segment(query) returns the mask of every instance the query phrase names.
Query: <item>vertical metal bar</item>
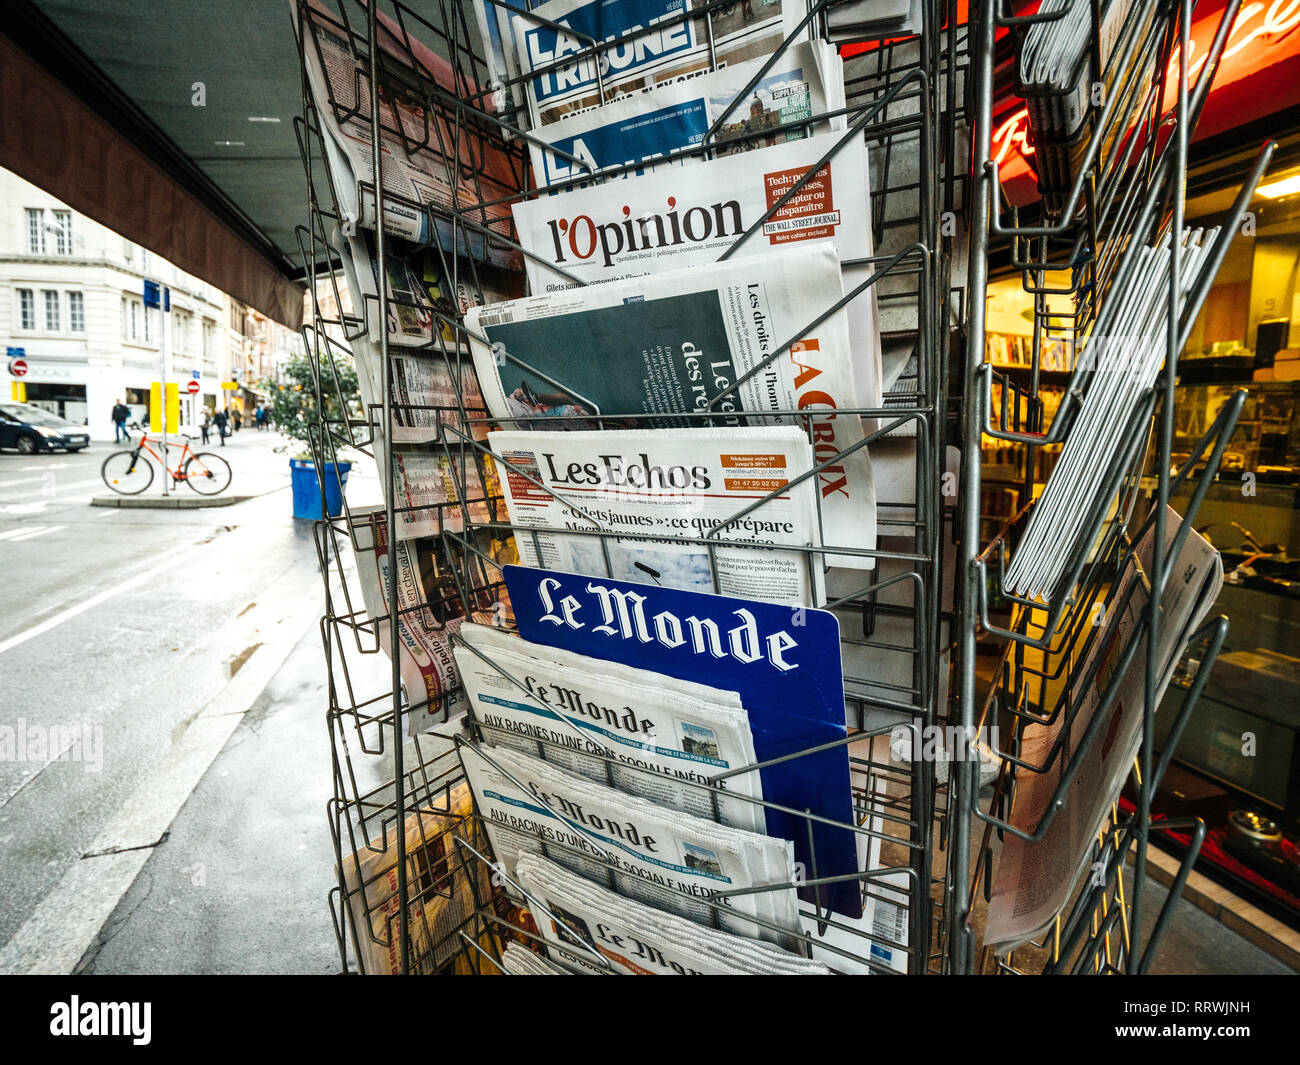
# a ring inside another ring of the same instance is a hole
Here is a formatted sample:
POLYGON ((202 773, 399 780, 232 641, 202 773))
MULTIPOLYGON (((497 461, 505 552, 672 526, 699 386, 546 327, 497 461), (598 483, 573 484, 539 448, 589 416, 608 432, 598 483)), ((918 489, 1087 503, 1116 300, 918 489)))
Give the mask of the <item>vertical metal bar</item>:
POLYGON ((386 249, 382 179, 382 130, 378 81, 378 29, 377 7, 372 4, 366 6, 368 46, 370 110, 375 208, 375 251, 378 268, 378 344, 381 367, 383 446, 379 461, 387 476, 384 505, 388 569, 385 591, 390 632, 393 729, 394 801, 396 819, 398 920, 397 927, 400 943, 400 973, 405 976, 410 970, 409 910, 405 824, 406 819, 400 658, 404 642, 399 637, 400 616, 397 575, 397 533, 395 521, 395 473, 393 461, 391 367, 388 348, 388 287, 385 261, 386 249))
POLYGON ((1192 0, 1181 0, 1179 7, 1179 59, 1174 167, 1169 179, 1172 201, 1166 358, 1161 385, 1162 406, 1156 463, 1157 495, 1153 534, 1150 599, 1148 605, 1147 659, 1145 664, 1140 783, 1135 829, 1137 846, 1135 857, 1131 931, 1132 947, 1126 961, 1127 972, 1137 975, 1143 962, 1142 925, 1151 806, 1156 781, 1153 769, 1154 720, 1160 678, 1164 664, 1158 653, 1163 592, 1174 559, 1165 557, 1166 513, 1168 507, 1177 364, 1181 331, 1180 300, 1185 181, 1188 145, 1188 80, 1190 24, 1192 0))
MULTIPOLYGON (((980 466, 981 433, 977 399, 977 371, 984 357, 989 215, 993 192, 989 163, 993 97, 994 14, 997 0, 984 0, 979 5, 979 22, 971 53, 974 106, 972 115, 971 206, 968 271, 968 302, 963 404, 960 545, 962 589, 959 615, 958 652, 959 727, 965 732, 973 727, 976 714, 975 670, 978 586, 983 570, 974 562, 979 550, 980 466)), ((970 973, 973 959, 973 936, 967 922, 969 915, 970 815, 977 797, 972 763, 959 761, 950 771, 951 804, 949 883, 950 961, 952 973, 970 973)))

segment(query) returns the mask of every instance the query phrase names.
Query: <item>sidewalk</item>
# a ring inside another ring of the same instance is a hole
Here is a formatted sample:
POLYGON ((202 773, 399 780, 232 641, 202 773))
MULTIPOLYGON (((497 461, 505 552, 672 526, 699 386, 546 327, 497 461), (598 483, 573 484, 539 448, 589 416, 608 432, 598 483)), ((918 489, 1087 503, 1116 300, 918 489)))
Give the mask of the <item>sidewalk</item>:
MULTIPOLYGON (((105 487, 94 495, 92 506, 142 507, 175 506, 180 508, 226 506, 290 487, 289 458, 300 446, 274 430, 259 431, 245 427, 241 432, 231 434, 223 446, 214 429, 207 445, 199 439, 189 440, 190 450, 215 453, 230 464, 232 476, 229 488, 216 496, 203 496, 184 483, 172 484, 155 462, 155 476, 149 490, 134 496, 121 496, 105 487), (164 495, 164 480, 169 491, 164 495)), ((169 436, 168 465, 173 468, 177 465, 179 450, 187 442, 181 437, 169 436)))

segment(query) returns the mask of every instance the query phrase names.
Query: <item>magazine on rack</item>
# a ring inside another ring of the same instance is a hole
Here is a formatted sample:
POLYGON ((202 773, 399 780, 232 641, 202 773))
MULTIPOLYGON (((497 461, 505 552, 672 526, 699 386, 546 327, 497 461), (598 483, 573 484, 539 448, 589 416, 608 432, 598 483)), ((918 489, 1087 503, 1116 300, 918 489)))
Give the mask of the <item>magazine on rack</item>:
MULTIPOLYGON (((1142 624, 1148 601, 1146 586, 1131 560, 1107 606, 1105 623, 1076 676, 1079 689, 1099 657, 1100 665, 1090 688, 1075 691, 1053 725, 1030 725, 1019 756, 1034 766, 1046 763, 1055 744, 1064 741, 1047 773, 1021 773, 1011 814, 1011 824, 1032 835, 1038 828, 1076 748, 1094 716, 1126 649, 1136 637, 1139 648, 1119 680, 1116 697, 1081 763, 1065 805, 1056 812, 1042 839, 1034 843, 1006 833, 989 906, 984 942, 1001 954, 1039 936, 1068 902, 1087 866, 1098 836, 1141 746, 1148 629, 1142 624), (1071 710, 1074 716, 1063 738, 1071 710)), ((1222 561, 1216 550, 1195 531, 1190 531, 1176 559, 1165 559, 1171 570, 1162 600, 1163 617, 1159 625, 1157 706, 1185 645, 1211 609, 1223 583, 1222 561)), ((1150 573, 1155 530, 1154 521, 1137 550, 1144 572, 1150 573)), ((1165 532, 1168 549, 1183 525, 1177 512, 1168 509, 1165 532)))
MULTIPOLYGON (((431 569, 436 573, 439 562, 437 541, 423 545, 401 540, 397 544, 397 590, 400 616, 399 632, 405 653, 400 656, 401 677, 409 705, 406 715, 406 736, 419 734, 450 718, 463 714, 469 705, 456 673, 449 637, 464 624, 436 585, 425 581, 431 569)), ((354 516, 364 517, 353 524, 358 576, 365 608, 371 618, 388 618, 387 580, 392 558, 382 508, 373 508, 369 520, 364 520, 367 508, 354 508, 354 516)), ((391 627, 388 620, 377 621, 379 642, 387 655, 392 655, 391 627)))
MULTIPOLYGON (((860 133, 841 142, 841 134, 825 134, 715 159, 706 167, 683 172, 673 167, 555 196, 542 196, 512 206, 521 245, 529 254, 525 261, 532 293, 541 294, 595 282, 624 279, 718 261, 724 254, 735 260, 815 243, 833 243, 842 263, 873 256, 869 213, 867 155, 860 133), (789 192, 786 203, 754 232, 748 233, 789 192), (830 162, 811 172, 827 154, 830 162)), ((847 315, 864 405, 879 406, 882 400, 880 346, 873 286, 848 304, 847 315)), ((842 267, 844 289, 853 290, 871 276, 873 266, 863 263, 842 267)))
POLYGON ((797 948, 798 934, 793 862, 788 842, 715 824, 568 774, 554 765, 501 747, 481 748, 463 744, 458 748, 480 815, 484 819, 495 858, 507 880, 517 880, 517 860, 522 853, 547 853, 548 858, 621 894, 706 924, 716 921, 727 931, 797 948), (771 890, 726 894, 763 885, 775 885, 771 890))
POLYGON ((747 99, 737 98, 763 66, 764 60, 752 60, 621 99, 540 129, 534 135, 547 145, 529 144, 536 187, 571 181, 587 181, 602 171, 636 163, 635 174, 663 166, 692 164, 706 158, 746 152, 822 132, 846 128, 842 113, 828 120, 816 117, 845 108, 842 65, 834 47, 819 42, 795 44, 785 51, 767 71, 747 99), (712 149, 663 162, 654 162, 675 152, 700 146, 713 124, 722 121, 712 149))
MULTIPOLYGON (((491 895, 488 866, 479 862, 463 862, 456 853, 455 834, 462 831, 473 811, 470 790, 463 781, 447 793, 447 811, 421 810, 406 816, 406 845, 408 868, 408 906, 411 971, 426 971, 444 966, 462 949, 454 932, 475 913, 475 889, 484 900, 491 895), (471 884, 470 873, 479 878, 477 885, 471 884)), ((383 839, 370 846, 363 845, 341 862, 342 881, 365 975, 398 975, 401 970, 400 946, 401 922, 398 898, 396 836, 391 824, 385 827, 383 839)))
POLYGON ((531 643, 489 626, 465 625, 459 634, 469 647, 456 647, 455 656, 473 717, 482 727, 485 741, 494 746, 506 746, 552 762, 577 775, 612 786, 670 808, 759 834, 766 831, 763 806, 726 795, 762 799, 758 772, 740 773, 716 784, 724 792, 717 795, 698 785, 709 784, 719 775, 755 763, 748 717, 736 694, 531 643))
POLYGON ((520 854, 516 869, 537 926, 549 946, 552 960, 585 973, 635 975, 830 975, 824 966, 758 940, 731 935, 626 898, 574 874, 539 855, 520 854))
MULTIPOLYGON (((460 426, 462 408, 467 417, 485 419, 487 414, 475 372, 469 361, 444 357, 437 349, 415 350, 392 347, 389 351, 392 400, 392 439, 395 444, 431 443, 439 439, 441 425, 460 426)), ((383 436, 382 407, 383 393, 378 347, 361 337, 351 344, 358 378, 358 389, 376 435, 383 436)))
MULTIPOLYGON (((448 210, 452 204, 476 204, 514 195, 519 185, 507 156, 456 115, 427 112, 418 97, 397 96, 388 83, 381 88, 381 144, 385 232, 419 243, 464 248, 464 234, 454 234, 449 222, 436 222, 428 207, 448 210), (459 172, 455 161, 444 153, 454 151, 478 164, 474 173, 459 172)), ((295 26, 303 38, 302 49, 308 83, 316 106, 326 158, 345 233, 377 228, 368 64, 357 52, 345 26, 324 5, 313 2, 301 9, 306 15, 306 25, 299 25, 299 0, 290 0, 295 26)), ((475 257, 506 267, 518 267, 518 253, 477 234, 471 243, 475 257)), ((402 42, 405 34, 388 29, 390 20, 381 15, 380 45, 387 61, 411 68, 411 58, 402 42)), ((509 210, 502 202, 477 214, 472 221, 501 235, 509 235, 509 210)), ((442 88, 453 95, 473 88, 461 84, 444 60, 437 71, 429 71, 446 81, 442 88)))
MULTIPOLYGON (((393 450, 393 466, 396 476, 395 498, 398 540, 438 535, 445 531, 457 532, 463 530, 466 511, 473 522, 486 522, 490 516, 489 498, 501 495, 490 457, 474 453, 467 445, 454 457, 444 448, 436 447, 431 450, 393 450), (480 473, 479 460, 487 474, 486 490, 480 473)), ((383 462, 377 464, 382 490, 387 491, 387 471, 383 462)))
MULTIPOLYGON (((402 681, 409 704, 406 735, 416 735, 465 712, 469 704, 457 675, 450 640, 464 623, 462 600, 452 567, 465 565, 464 548, 455 540, 435 537, 398 541, 396 552, 399 631, 405 651, 400 658, 402 681)), ((379 642, 386 654, 392 654, 386 581, 391 559, 382 506, 352 508, 358 579, 366 614, 376 621, 379 642)), ((500 566, 514 561, 513 541, 484 537, 479 548, 500 566)), ((494 614, 509 615, 508 603, 498 604, 485 591, 472 606, 486 620, 494 614)), ((478 562, 483 578, 479 583, 486 585, 486 562, 478 562)))
POLYGON ((524 83, 534 130, 626 95, 671 82, 686 80, 701 72, 771 55, 797 26, 804 10, 796 0, 750 0, 721 7, 711 0, 552 0, 532 7, 533 16, 515 15, 512 20, 516 55, 522 72, 531 75, 524 83), (687 12, 699 10, 697 17, 683 18, 687 12), (606 47, 593 50, 592 41, 606 47))
MULTIPOLYGON (((815 475, 826 546, 870 550, 876 546, 875 499, 870 460, 860 418, 835 415, 836 409, 870 406, 870 385, 856 380, 846 313, 841 309, 810 330, 809 325, 837 303, 842 293, 839 262, 832 244, 798 246, 748 258, 545 294, 470 311, 465 317, 485 402, 493 417, 540 426, 557 414, 576 428, 596 424, 660 428, 691 423, 673 415, 713 412, 715 423, 740 426, 754 422, 746 413, 800 410, 809 415, 814 465, 829 464, 815 475)), ((832 563, 859 569, 875 568, 871 556, 836 554, 832 563)))
POLYGON ((787 549, 819 546, 813 479, 786 486, 812 470, 809 442, 799 429, 774 428, 633 430, 618 432, 495 432, 488 435, 492 452, 507 463, 501 483, 523 565, 723 594, 791 605, 817 605, 823 594, 822 556, 787 549), (589 533, 529 532, 529 528, 593 530, 589 533))

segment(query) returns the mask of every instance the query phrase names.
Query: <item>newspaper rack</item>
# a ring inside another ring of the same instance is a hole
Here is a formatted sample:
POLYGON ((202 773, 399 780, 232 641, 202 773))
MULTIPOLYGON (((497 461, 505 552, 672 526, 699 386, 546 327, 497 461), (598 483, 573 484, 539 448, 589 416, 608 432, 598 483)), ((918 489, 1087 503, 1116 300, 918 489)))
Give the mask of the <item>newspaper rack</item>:
POLYGON ((1214 276, 1273 152, 1267 144, 1226 218, 1201 282, 1183 297, 1178 294, 1179 242, 1174 239, 1166 273, 1170 304, 1160 377, 1114 433, 1126 444, 1077 517, 1083 533, 1052 594, 1043 599, 1017 596, 1005 585, 1006 564, 1034 510, 1042 453, 1070 437, 1077 409, 1096 378, 1081 353, 1103 308, 1130 284, 1140 251, 1162 233, 1182 233, 1188 146, 1239 5, 1226 5, 1203 70, 1191 84, 1176 56, 1187 55, 1192 4, 1152 5, 1152 18, 1130 18, 1112 56, 1117 71, 1104 74, 1095 45, 1101 5, 1079 0, 1050 15, 1015 16, 1000 4, 986 5, 972 24, 974 162, 963 412, 965 453, 978 457, 982 440, 996 440, 1018 455, 1023 504, 991 539, 980 537, 980 466, 968 460, 963 475, 955 684, 957 718, 966 730, 1009 720, 1012 735, 995 750, 997 772, 992 799, 982 804, 974 769, 959 767, 949 804, 953 839, 947 876, 955 931, 951 946, 952 971, 1147 973, 1204 837, 1204 823, 1153 819, 1151 802, 1226 634, 1227 618, 1212 618, 1190 635, 1200 660, 1159 759, 1152 750, 1160 667, 1154 650, 1164 618, 1160 596, 1152 593, 1121 663, 1104 687, 1089 659, 1113 582, 1131 563, 1144 530, 1156 528, 1151 564, 1139 576, 1147 593, 1163 588, 1237 422, 1244 392, 1229 400, 1188 459, 1176 468, 1171 460, 1177 360, 1214 276), (1116 696, 1115 680, 1143 649, 1142 745, 1132 770, 1133 804, 1113 806, 1087 858, 1096 876, 1083 878, 1042 939, 1000 956, 978 946, 972 914, 990 896, 995 838, 1040 841, 1075 795, 1075 773, 1098 739, 1099 725, 1116 696), (1073 182, 1044 199, 1040 219, 1028 218, 1006 198, 992 144, 994 34, 1008 28, 1019 47, 1030 26, 1075 12, 1092 20, 1091 70, 1094 82, 1115 78, 1105 104, 1088 117, 1073 182), (1006 369, 990 360, 984 315, 991 243, 1010 240, 1013 266, 1034 303, 1031 359, 1024 368, 1006 369), (1153 833, 1191 830, 1182 865, 1150 930, 1144 925, 1147 849, 1153 833), (1036 824, 1014 823, 1010 813, 1020 783, 1050 771, 1058 783, 1036 824), (1003 644, 997 674, 985 697, 977 698, 975 656, 980 636, 1003 644), (1024 757, 1020 748, 1026 727, 1047 725, 1062 728, 1046 759, 1024 757), (1102 687, 1101 709, 1079 728, 1070 691, 1102 687), (1165 505, 1180 490, 1190 493, 1177 538, 1165 548, 1165 505), (1047 369, 1042 354, 1059 341, 1072 359, 1064 371, 1047 369), (1010 609, 1010 622, 994 619, 993 596, 1010 609), (984 824, 981 838, 966 839, 972 819, 984 824), (1120 874, 1129 858, 1135 864, 1131 887, 1120 874))
MULTIPOLYGON (((326 588, 321 630, 328 665, 334 796, 328 808, 340 879, 330 898, 344 971, 418 972, 498 973, 505 943, 539 941, 526 911, 510 900, 478 815, 458 813, 452 795, 462 775, 452 728, 402 738, 404 716, 413 711, 401 685, 402 642, 386 662, 383 644, 394 620, 437 624, 491 609, 502 599, 501 557, 491 548, 515 534, 484 461, 504 466, 481 439, 484 427, 503 424, 458 395, 444 406, 403 404, 390 388, 389 313, 416 309, 382 283, 364 305, 347 312, 338 279, 345 212, 326 159, 321 109, 370 123, 376 176, 358 181, 359 200, 382 219, 390 202, 423 214, 431 226, 423 251, 439 260, 452 289, 483 303, 485 290, 522 295, 522 279, 502 265, 523 261, 507 205, 565 187, 528 188, 527 146, 534 141, 513 104, 512 86, 488 72, 470 4, 439 3, 433 22, 397 2, 391 19, 361 0, 342 0, 328 13, 330 31, 346 42, 360 71, 351 84, 314 99, 307 81, 308 50, 319 47, 302 2, 303 113, 295 125, 308 182, 310 221, 298 230, 314 301, 303 336, 312 362, 321 418, 310 445, 321 476, 346 448, 372 456, 383 470, 393 470, 394 427, 419 416, 436 427, 419 450, 446 458, 457 485, 447 502, 417 506, 396 498, 393 475, 386 478, 384 509, 323 514, 314 531, 326 588), (448 575, 442 602, 403 607, 390 583, 386 613, 367 611, 357 591, 355 553, 375 532, 415 513, 438 529, 437 548, 448 575), (398 137, 408 157, 444 160, 456 191, 448 204, 406 202, 384 185, 383 136, 398 137), (373 342, 383 371, 381 401, 350 409, 345 386, 351 345, 373 342), (451 926, 433 919, 455 883, 467 885, 475 904, 451 926), (426 852, 433 844, 426 814, 455 846, 430 875, 426 852), (393 877, 392 898, 372 896, 372 859, 386 858, 393 877), (420 102, 424 119, 413 128, 388 100, 392 88, 420 102), (450 74, 435 65, 426 44, 448 63, 450 74), (512 175, 511 188, 487 173, 512 175)), ((861 263, 871 275, 845 298, 878 298, 889 344, 909 363, 881 406, 839 412, 878 419, 860 447, 901 432, 916 439, 914 502, 893 504, 879 522, 883 542, 872 555, 892 571, 861 573, 862 584, 830 605, 855 622, 845 639, 893 662, 903 681, 849 675, 844 683, 855 822, 841 826, 862 838, 875 857, 852 876, 876 918, 863 926, 842 919, 817 903, 816 858, 805 882, 815 900, 801 905, 806 937, 832 967, 846 971, 922 973, 944 967, 945 899, 934 888, 934 859, 945 831, 945 799, 930 762, 900 760, 890 741, 904 732, 910 751, 921 749, 921 730, 942 720, 940 660, 944 532, 951 520, 941 494, 951 238, 940 232, 940 211, 958 204, 952 180, 941 165, 945 145, 953 145, 961 63, 953 12, 927 0, 920 34, 882 45, 847 66, 845 108, 806 120, 844 119, 837 146, 864 137, 871 157, 874 257, 861 263)), ((468 362, 468 338, 457 312, 435 307, 428 343, 408 351, 439 361, 455 381, 468 362)), ((716 18, 727 4, 714 0, 680 16, 716 18)), ((802 548, 807 566, 850 548, 802 548)), ((818 26, 827 0, 808 4, 800 25, 818 26)), ((373 231, 376 259, 384 264, 389 235, 373 231)), ((583 42, 588 57, 625 40, 583 42)), ((772 411, 772 416, 795 422, 800 411, 772 411)), ((581 382, 557 382, 557 387, 581 394, 581 382)), ((528 4, 498 5, 522 16, 528 4)), ((800 189, 796 184, 758 225, 800 189)))

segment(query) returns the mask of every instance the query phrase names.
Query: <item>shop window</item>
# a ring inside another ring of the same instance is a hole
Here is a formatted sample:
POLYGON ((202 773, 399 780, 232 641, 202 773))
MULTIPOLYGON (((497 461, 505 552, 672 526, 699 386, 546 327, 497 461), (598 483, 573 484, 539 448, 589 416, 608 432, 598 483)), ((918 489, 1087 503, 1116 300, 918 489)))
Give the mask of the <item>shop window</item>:
POLYGON ((35 330, 36 326, 34 291, 30 289, 24 288, 18 290, 20 307, 20 320, 21 328, 28 331, 35 330))
POLYGON ((60 302, 59 293, 55 290, 43 290, 44 314, 44 326, 47 331, 56 332, 61 329, 60 302))
POLYGON ((44 254, 45 250, 44 221, 44 210, 40 208, 27 208, 25 212, 27 224, 28 250, 30 254, 44 254))
POLYGON ((70 291, 67 293, 68 303, 69 329, 75 333, 85 333, 85 319, 84 294, 78 291, 70 291))

